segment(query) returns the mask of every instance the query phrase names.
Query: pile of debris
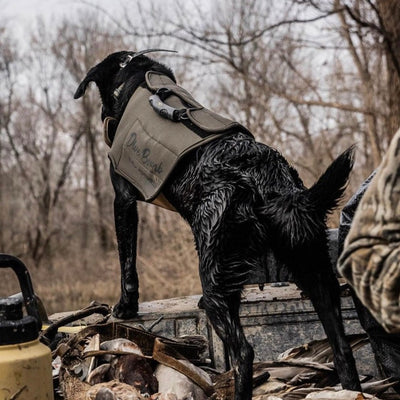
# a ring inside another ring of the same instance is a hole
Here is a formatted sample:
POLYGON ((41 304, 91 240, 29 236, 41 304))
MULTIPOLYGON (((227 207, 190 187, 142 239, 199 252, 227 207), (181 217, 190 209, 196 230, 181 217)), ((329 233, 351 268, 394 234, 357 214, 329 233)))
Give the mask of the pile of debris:
POLYGON ((69 400, 100 400, 105 399, 132 400, 150 398, 154 400, 175 400, 189 398, 205 400, 214 393, 213 385, 210 375, 193 363, 200 364, 204 361, 202 357, 207 345, 202 337, 194 337, 172 340, 160 337, 146 331, 116 323, 107 323, 89 326, 66 340, 60 342, 54 353, 55 357, 53 363, 54 375, 58 377, 59 387, 63 397, 69 400))
MULTIPOLYGON (((60 342, 54 353, 53 366, 59 389, 58 397, 70 400, 140 400, 144 399, 159 400, 229 400, 233 398, 234 388, 233 372, 220 373, 208 367, 205 357, 207 353, 207 342, 204 337, 194 336, 173 340, 164 338, 143 330, 115 323, 94 324, 60 342)), ((380 399, 385 400, 398 398, 398 394, 390 393, 393 382, 372 380, 371 377, 361 377, 363 393, 342 390, 332 362, 332 353, 326 340, 317 341, 286 351, 275 361, 254 363, 254 379, 253 400, 339 399, 344 400, 380 399)), ((350 340, 354 351, 368 342, 365 335, 351 335, 350 340)))
MULTIPOLYGON (((302 399, 325 400, 361 400, 365 399, 380 400, 399 399, 399 395, 390 389, 397 383, 386 380, 376 380, 369 376, 360 376, 362 392, 343 390, 332 361, 333 354, 330 346, 326 339, 313 341, 302 346, 289 349, 272 361, 259 362, 254 364, 253 383, 253 400, 298 400, 302 399), (266 373, 270 376, 267 380, 263 379, 266 373)), ((214 386, 217 393, 223 394, 216 398, 220 400, 232 399, 234 391, 233 384, 233 371, 229 371, 216 377, 214 386)), ((353 351, 355 351, 368 343, 366 335, 348 335, 353 351)))

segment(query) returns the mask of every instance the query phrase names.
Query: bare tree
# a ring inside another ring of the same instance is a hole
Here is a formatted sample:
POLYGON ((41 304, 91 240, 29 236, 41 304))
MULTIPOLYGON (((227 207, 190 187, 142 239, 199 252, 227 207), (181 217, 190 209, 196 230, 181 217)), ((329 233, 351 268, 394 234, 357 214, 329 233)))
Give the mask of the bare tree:
MULTIPOLYGON (((378 166, 382 154, 399 124, 399 98, 398 92, 399 52, 395 50, 399 44, 399 8, 397 0, 355 0, 348 2, 338 0, 315 2, 308 0, 292 0, 279 5, 255 0, 242 0, 238 2, 228 1, 210 6, 211 10, 195 8, 195 17, 186 18, 189 11, 181 4, 162 33, 179 41, 190 45, 191 59, 195 59, 195 53, 202 64, 217 65, 220 72, 213 84, 213 98, 216 90, 220 90, 217 100, 221 109, 238 117, 263 140, 272 145, 279 136, 281 146, 284 139, 286 155, 307 171, 318 170, 321 158, 331 158, 333 147, 340 143, 359 142, 363 153, 360 158, 368 169, 378 166), (328 121, 327 127, 322 125, 323 121, 328 121), (344 127, 349 120, 349 128, 344 127), (212 12, 213 18, 207 18, 212 12)), ((157 34, 157 28, 153 28, 152 35, 157 34)), ((210 67, 213 74, 218 69, 210 67)))
MULTIPOLYGON (((102 135, 99 117, 100 109, 98 98, 92 94, 83 98, 79 103, 79 110, 75 119, 77 129, 83 129, 85 137, 84 166, 85 185, 83 214, 84 226, 82 238, 83 248, 87 245, 88 230, 89 188, 93 189, 93 194, 96 206, 95 225, 97 229, 101 249, 106 250, 114 246, 109 233, 109 228, 111 216, 110 207, 105 201, 105 193, 110 192, 110 186, 105 184, 108 180, 108 174, 106 148, 102 140, 102 135)), ((58 41, 51 47, 54 55, 68 72, 76 88, 80 81, 94 64, 111 52, 122 46, 122 38, 113 33, 111 29, 106 27, 106 23, 92 13, 81 14, 78 21, 74 23, 64 20, 58 30, 58 41)))
MULTIPOLYGON (((61 111, 63 107, 64 92, 59 84, 63 78, 57 62, 49 63, 45 49, 41 47, 44 41, 37 41, 34 36, 31 43, 35 53, 35 58, 24 57, 32 71, 36 69, 41 74, 40 79, 30 81, 26 97, 19 99, 20 105, 14 112, 14 117, 4 130, 7 138, 12 158, 10 163, 15 165, 19 172, 21 193, 25 195, 25 206, 29 213, 21 213, 26 224, 26 251, 32 258, 37 266, 45 259, 48 263, 51 256, 51 240, 53 236, 60 232, 60 226, 56 224, 54 215, 59 205, 61 194, 69 173, 72 160, 83 131, 70 134, 61 111)), ((40 32, 42 40, 44 32, 40 32)))
POLYGON ((15 49, 15 45, 8 36, 5 28, 1 26, 0 31, 0 90, 1 94, 0 101, 0 248, 5 248, 6 244, 11 238, 5 235, 7 223, 6 219, 7 215, 6 200, 5 192, 9 186, 6 171, 6 163, 10 158, 7 154, 7 145, 5 137, 10 128, 12 115, 14 111, 14 95, 15 79, 13 71, 13 64, 16 62, 17 56, 15 49))
POLYGON ((386 82, 388 114, 387 116, 388 123, 384 125, 387 130, 387 137, 388 142, 400 125, 400 18, 400 8, 399 3, 395 0, 361 0, 353 1, 346 7, 346 11, 352 21, 357 28, 362 43, 368 35, 372 38, 375 52, 380 52, 386 63, 385 67, 384 81, 386 82))

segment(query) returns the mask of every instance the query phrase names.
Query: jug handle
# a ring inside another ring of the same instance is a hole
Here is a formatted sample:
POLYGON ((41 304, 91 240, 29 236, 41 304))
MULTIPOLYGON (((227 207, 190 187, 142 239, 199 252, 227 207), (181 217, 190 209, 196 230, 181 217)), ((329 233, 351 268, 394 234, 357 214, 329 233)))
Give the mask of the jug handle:
POLYGON ((40 331, 42 327, 42 322, 39 313, 36 300, 33 289, 31 278, 28 270, 24 263, 21 260, 14 256, 0 253, 0 268, 12 268, 17 276, 21 289, 23 296, 27 314, 33 317, 37 320, 38 328, 40 331))

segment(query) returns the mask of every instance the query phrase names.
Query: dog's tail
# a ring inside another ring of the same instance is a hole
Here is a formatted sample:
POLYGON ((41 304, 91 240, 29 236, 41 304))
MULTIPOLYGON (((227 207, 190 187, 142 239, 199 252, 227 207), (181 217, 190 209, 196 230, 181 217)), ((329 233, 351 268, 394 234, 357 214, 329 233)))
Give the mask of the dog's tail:
POLYGON ((262 209, 262 214, 266 217, 273 231, 273 236, 282 244, 292 248, 315 241, 316 235, 320 235, 324 233, 326 229, 326 221, 327 215, 333 211, 338 204, 344 193, 353 164, 354 160, 354 146, 352 146, 335 159, 332 163, 318 180, 311 188, 293 193, 283 194, 276 194, 262 209))

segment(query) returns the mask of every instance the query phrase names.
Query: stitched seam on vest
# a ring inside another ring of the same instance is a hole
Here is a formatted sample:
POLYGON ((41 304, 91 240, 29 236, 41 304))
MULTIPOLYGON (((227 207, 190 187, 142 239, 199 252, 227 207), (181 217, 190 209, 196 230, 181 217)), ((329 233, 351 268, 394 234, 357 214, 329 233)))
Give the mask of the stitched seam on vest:
POLYGON ((198 127, 192 122, 189 120, 182 120, 179 122, 183 123, 183 125, 202 138, 205 138, 209 136, 210 135, 209 132, 205 131, 205 130, 198 127))
MULTIPOLYGON (((127 180, 131 182, 137 189, 140 185, 140 182, 139 182, 133 177, 127 174, 123 171, 117 168, 118 162, 114 161, 114 160, 110 155, 109 158, 111 161, 115 170, 118 174, 122 176, 127 180)), ((143 197, 142 193, 139 191, 140 196, 142 196, 143 197)))
POLYGON ((156 142, 164 148, 174 154, 174 155, 179 156, 180 153, 178 151, 178 153, 174 151, 169 147, 168 147, 164 144, 151 135, 151 133, 147 130, 139 119, 136 119, 134 124, 132 126, 136 124, 136 122, 139 122, 140 126, 153 141, 156 142))

